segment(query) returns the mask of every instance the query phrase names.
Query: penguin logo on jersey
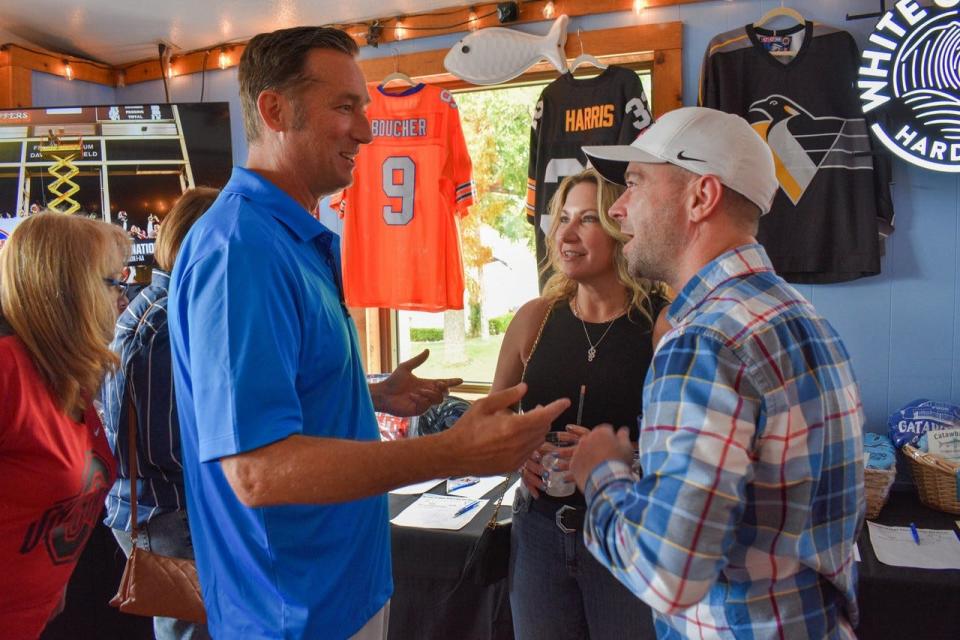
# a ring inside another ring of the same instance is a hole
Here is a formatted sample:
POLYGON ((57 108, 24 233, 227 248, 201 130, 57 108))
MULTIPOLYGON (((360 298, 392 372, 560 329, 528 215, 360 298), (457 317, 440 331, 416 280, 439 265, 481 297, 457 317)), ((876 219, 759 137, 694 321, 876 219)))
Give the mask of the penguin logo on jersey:
POLYGON ((862 118, 854 119, 827 116, 817 117, 789 98, 778 94, 774 94, 750 104, 748 117, 752 126, 767 143, 773 153, 777 177, 781 188, 794 205, 799 202, 819 171, 824 170, 871 170, 873 166, 866 123, 862 118))
POLYGON ((858 84, 864 113, 870 121, 870 130, 892 153, 917 166, 944 172, 960 172, 960 44, 960 0, 935 0, 935 6, 923 7, 912 1, 900 1, 880 19, 862 53, 858 84))

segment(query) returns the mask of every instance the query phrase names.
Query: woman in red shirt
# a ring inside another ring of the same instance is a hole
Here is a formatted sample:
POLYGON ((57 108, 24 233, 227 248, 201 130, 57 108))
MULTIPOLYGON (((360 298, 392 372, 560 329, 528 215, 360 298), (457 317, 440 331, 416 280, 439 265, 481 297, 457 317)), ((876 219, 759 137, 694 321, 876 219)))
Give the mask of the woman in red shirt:
POLYGON ((114 460, 92 401, 107 370, 117 365, 117 358, 109 349, 122 284, 119 279, 130 245, 120 228, 86 218, 49 212, 29 217, 17 227, 0 253, 0 568, 0 629, 5 639, 37 638, 48 621, 60 611, 67 583, 102 509, 104 498, 115 478, 114 460))

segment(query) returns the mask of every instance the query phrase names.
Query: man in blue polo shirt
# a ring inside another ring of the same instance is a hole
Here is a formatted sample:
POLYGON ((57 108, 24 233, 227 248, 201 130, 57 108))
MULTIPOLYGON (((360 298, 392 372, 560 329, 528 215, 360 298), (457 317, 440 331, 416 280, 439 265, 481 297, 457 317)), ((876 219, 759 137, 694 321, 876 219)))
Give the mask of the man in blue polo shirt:
POLYGON ((254 37, 246 47, 238 72, 249 153, 247 168, 236 168, 218 200, 193 228, 181 248, 170 289, 169 317, 191 530, 211 635, 218 638, 386 638, 387 606, 392 589, 386 490, 432 477, 503 472, 517 468, 542 441, 550 423, 570 402, 564 399, 520 416, 507 411, 524 393, 522 384, 479 401, 448 432, 407 441, 379 443, 374 408, 400 415, 415 415, 440 398, 454 380, 420 380, 412 372, 427 354, 401 365, 385 382, 367 388, 355 331, 342 299, 338 239, 309 214, 320 198, 348 186, 359 147, 372 139, 364 108, 369 100, 353 42, 343 31, 301 26, 254 37))

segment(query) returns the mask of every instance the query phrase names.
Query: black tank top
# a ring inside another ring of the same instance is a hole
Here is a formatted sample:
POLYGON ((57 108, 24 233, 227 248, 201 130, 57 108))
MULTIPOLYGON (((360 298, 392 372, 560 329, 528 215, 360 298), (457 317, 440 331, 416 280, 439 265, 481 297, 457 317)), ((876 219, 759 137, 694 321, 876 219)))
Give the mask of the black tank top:
MULTIPOLYGON (((553 305, 538 342, 527 364, 524 379, 529 388, 521 403, 522 410, 528 410, 539 404, 544 405, 560 397, 570 398, 572 404, 552 425, 553 431, 564 431, 567 424, 576 424, 581 385, 586 385, 581 425, 590 428, 602 423, 611 423, 614 427, 629 426, 632 440, 637 441, 639 432, 637 417, 641 415, 643 383, 652 358, 651 323, 640 317, 624 315, 609 323, 582 323, 573 313, 567 301, 561 300, 553 305), (584 324, 596 349, 594 361, 588 361, 587 352, 590 346, 584 334, 584 324), (597 343, 609 326, 609 332, 597 343)), ((662 304, 654 304, 656 313, 662 304)))
MULTIPOLYGON (((651 324, 635 313, 633 321, 626 314, 609 323, 580 322, 565 299, 553 304, 536 347, 530 357, 523 378, 528 387, 526 395, 520 400, 520 407, 525 411, 561 398, 570 398, 571 404, 550 427, 550 431, 564 431, 568 424, 577 424, 577 406, 580 401, 580 385, 587 385, 583 403, 583 416, 579 425, 592 429, 599 424, 610 423, 615 428, 630 427, 630 440, 636 442, 640 434, 639 420, 643 407, 643 383, 653 355, 651 324), (587 358, 587 351, 590 347, 583 332, 584 323, 597 352, 592 363, 587 358), (610 332, 600 340, 609 325, 610 332)), ((582 507, 587 502, 578 488, 572 495, 560 498, 541 493, 540 500, 582 507)), ((654 319, 666 303, 654 297, 654 319)))
MULTIPOLYGON (((591 428, 603 423, 610 423, 616 428, 629 426, 631 441, 638 440, 644 382, 652 357, 652 324, 637 314, 619 316, 613 323, 584 323, 596 350, 595 359, 590 363, 587 353, 590 346, 584 334, 584 324, 574 315, 567 300, 560 300, 553 305, 536 346, 528 361, 524 376, 529 389, 519 404, 524 411, 562 397, 571 399, 571 406, 552 423, 551 431, 564 431, 567 424, 576 424, 581 384, 586 386, 580 425, 591 428), (609 332, 598 344, 597 342, 609 326, 609 332)), ((583 494, 578 491, 565 499, 542 495, 549 500, 570 504, 584 504, 583 494)), ((666 302, 654 297, 654 319, 666 302)))

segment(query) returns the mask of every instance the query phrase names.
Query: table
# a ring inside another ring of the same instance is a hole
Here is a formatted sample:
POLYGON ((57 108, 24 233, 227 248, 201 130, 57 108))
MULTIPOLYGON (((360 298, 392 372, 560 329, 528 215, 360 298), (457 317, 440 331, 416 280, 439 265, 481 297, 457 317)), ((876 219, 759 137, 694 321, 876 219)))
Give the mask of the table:
MULTIPOLYGON (((391 602, 389 638, 397 640, 416 638, 454 638, 466 640, 513 640, 513 635, 506 576, 509 558, 510 522, 491 530, 484 530, 495 507, 491 501, 460 531, 423 530, 391 526, 395 593, 391 602)), ((79 638, 122 638, 126 640, 149 640, 153 638, 152 618, 123 614, 108 605, 118 586, 126 562, 108 527, 99 524, 95 529, 70 581, 65 610, 43 631, 42 640, 75 640, 79 638)), ((390 496, 390 512, 392 518, 419 496, 390 496)), ((502 505, 499 518, 509 520, 511 505, 502 505)), ((501 487, 492 493, 496 496, 503 491, 501 487)))
MULTIPOLYGON (((509 559, 509 522, 488 531, 480 544, 484 528, 493 511, 493 504, 488 504, 475 519, 461 531, 440 531, 392 527, 395 592, 391 605, 390 640, 414 637, 425 640, 448 638, 509 640, 513 638, 506 575, 509 559)), ((863 562, 858 565, 861 620, 856 632, 860 640, 892 640, 911 638, 922 640, 956 640, 960 634, 960 571, 912 569, 885 565, 876 560, 865 524, 858 544, 863 562)), ((902 527, 913 521, 919 528, 950 529, 960 517, 929 509, 920 503, 914 491, 910 488, 892 493, 877 522, 902 527)), ((417 496, 396 496, 390 495, 391 518, 415 500, 417 496)), ((498 516, 502 521, 510 516, 509 506, 503 505, 498 516)))
MULTIPOLYGON (((491 530, 485 529, 495 506, 490 502, 460 531, 425 530, 391 526, 395 591, 390 608, 390 640, 420 639, 511 640, 513 636, 506 575, 509 559, 510 522, 491 530)), ((932 640, 960 638, 960 571, 908 569, 887 566, 876 560, 865 525, 859 544, 861 554, 859 592, 862 619, 857 631, 860 640, 887 640, 905 638, 932 640)), ((43 640, 73 639, 83 637, 152 638, 150 619, 124 615, 106 604, 116 590, 124 559, 107 528, 97 526, 71 580, 66 609, 43 634, 43 640)), ((913 521, 918 527, 949 529, 959 517, 925 508, 911 490, 893 492, 877 521, 883 524, 904 526, 913 521)), ((401 511, 418 496, 389 496, 391 518, 401 511)), ((511 513, 510 505, 501 505, 498 519, 505 522, 511 513)))
MULTIPOLYGON (((391 526, 394 582, 395 589, 391 604, 389 628, 389 640, 421 639, 513 640, 507 580, 510 545, 510 524, 511 504, 500 505, 497 528, 488 529, 487 524, 494 512, 496 499, 517 478, 511 477, 506 485, 500 486, 486 497, 491 501, 460 531, 436 530, 391 526)), ((390 514, 393 518, 420 496, 389 495, 390 514)), ((443 493, 442 485, 431 492, 443 493)))
MULTIPOLYGON (((873 550, 865 524, 859 540, 859 545, 862 561, 859 567, 859 598, 862 619, 856 633, 861 640, 887 640, 905 638, 924 640, 957 639, 960 635, 960 570, 936 570, 894 567, 879 562, 873 550)), ((918 528, 951 529, 960 517, 930 509, 921 504, 911 486, 908 490, 893 491, 876 521, 881 524, 895 526, 906 526, 913 522, 918 528)))

